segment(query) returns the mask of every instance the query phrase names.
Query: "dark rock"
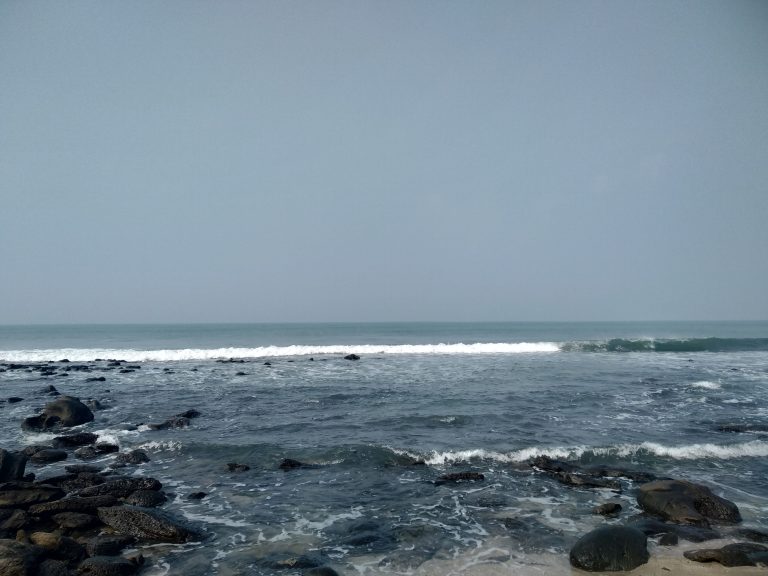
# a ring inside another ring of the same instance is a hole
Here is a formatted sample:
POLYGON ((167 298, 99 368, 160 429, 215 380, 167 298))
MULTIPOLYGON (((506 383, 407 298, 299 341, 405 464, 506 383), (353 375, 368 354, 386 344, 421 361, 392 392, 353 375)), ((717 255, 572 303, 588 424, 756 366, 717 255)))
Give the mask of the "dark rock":
POLYGON ((24 528, 29 520, 29 516, 25 511, 18 509, 4 509, 0 511, 0 531, 5 532, 14 533, 20 529, 24 528))
POLYGON ((103 376, 99 376, 101 377, 92 377, 86 378, 85 382, 105 382, 106 380, 107 379, 103 376))
POLYGON ((30 445, 23 448, 21 452, 24 455, 29 458, 37 452, 51 448, 50 446, 40 445, 30 445))
POLYGON ((151 461, 145 450, 139 449, 135 449, 129 452, 118 454, 115 460, 116 463, 121 464, 137 465, 151 461))
POLYGON ((232 462, 234 463, 229 463, 228 462, 227 467, 230 472, 242 472, 250 470, 250 468, 248 465, 236 463, 232 462))
POLYGON ((19 480, 23 478, 26 466, 27 458, 23 453, 8 451, 4 449, 0 449, 0 482, 5 482, 19 480))
MULTIPOLYGON (((588 469, 582 469, 578 466, 571 463, 550 458, 546 456, 539 456, 532 459, 529 463, 530 466, 538 470, 545 472, 559 481, 564 484, 577 487, 590 488, 603 488, 617 491, 621 491, 621 484, 615 480, 602 478, 602 473, 607 469, 596 467, 591 471, 588 469)), ((611 472, 616 472, 619 470, 611 470, 611 472)))
POLYGON ((101 484, 85 488, 79 491, 78 496, 83 497, 88 497, 106 495, 110 495, 116 498, 124 498, 138 490, 144 490, 157 491, 162 488, 162 484, 156 479, 149 477, 122 477, 107 481, 101 484))
POLYGON ((132 536, 118 535, 102 535, 91 538, 85 542, 86 553, 90 556, 116 556, 126 547, 133 544, 135 540, 132 536))
POLYGON ((724 424, 716 426, 715 430, 722 432, 738 433, 757 432, 768 432, 768 424, 756 423, 743 423, 739 424, 724 424))
POLYGON ((104 483, 106 479, 100 474, 89 472, 82 472, 77 474, 71 473, 54 477, 47 478, 43 481, 48 484, 61 487, 67 493, 81 490, 88 487, 104 483))
POLYGON ((7 402, 10 404, 17 403, 23 401, 23 398, 19 397, 12 396, 7 399, 7 402))
POLYGON ((160 506, 167 501, 167 497, 162 491, 146 490, 138 490, 133 492, 125 498, 125 504, 142 507, 151 508, 160 506))
POLYGON ((191 409, 176 415, 176 417, 183 418, 192 419, 201 416, 200 412, 194 409, 191 409))
POLYGON ((352 353, 345 356, 344 355, 344 359, 349 360, 360 360, 360 356, 356 354, 352 353))
POLYGON ((67 459, 68 455, 65 450, 53 449, 46 449, 35 452, 30 458, 31 463, 43 464, 61 461, 67 459))
POLYGON ((118 507, 98 508, 98 514, 101 521, 119 533, 133 536, 141 541, 153 541, 181 543, 199 538, 200 536, 195 530, 169 515, 159 510, 141 508, 130 506, 116 506, 118 507))
POLYGON ((126 558, 111 556, 93 556, 83 561, 78 567, 78 574, 85 576, 130 576, 137 573, 140 567, 137 563, 133 562, 126 558))
POLYGON ((93 411, 97 411, 102 410, 105 408, 103 404, 99 401, 95 399, 90 399, 85 402, 87 407, 93 411))
POLYGON ((59 436, 55 437, 52 442, 54 448, 70 448, 94 444, 98 437, 96 434, 88 432, 81 432, 81 433, 59 436))
POLYGON ((483 474, 476 472, 457 472, 445 474, 439 477, 434 481, 435 485, 440 485, 448 483, 457 483, 469 481, 473 482, 476 481, 481 481, 485 478, 483 474))
POLYGON ((680 538, 692 542, 701 542, 720 538, 721 534, 716 531, 706 527, 672 524, 664 522, 652 517, 644 516, 637 516, 629 519, 629 524, 633 527, 641 531, 648 536, 656 536, 662 534, 674 534, 680 538))
POLYGON ((592 513, 595 514, 608 516, 609 515, 616 515, 622 510, 622 506, 620 504, 613 502, 609 502, 597 506, 592 509, 592 513))
POLYGON ((49 558, 42 561, 35 572, 35 576, 71 576, 71 573, 66 562, 49 558))
POLYGON ((26 544, 14 540, 0 539, 0 573, 4 576, 30 576, 35 574, 37 568, 45 558, 46 551, 39 547, 26 544))
POLYGON ((742 537, 753 542, 768 543, 768 533, 758 530, 750 528, 743 528, 736 531, 737 534, 742 537))
POLYGON ((114 505, 118 502, 115 497, 110 495, 101 495, 103 496, 84 497, 72 496, 49 502, 37 504, 30 506, 29 510, 30 514, 37 515, 51 515, 62 512, 76 512, 87 513, 92 512, 101 507, 109 507, 114 505))
POLYGON ((177 416, 169 419, 162 423, 150 424, 146 425, 152 430, 160 430, 171 429, 184 428, 190 426, 190 419, 186 417, 181 417, 177 416))
POLYGON ((119 446, 108 442, 102 442, 93 446, 98 454, 105 454, 114 453, 119 451, 119 446))
POLYGON ((288 458, 284 458, 279 465, 279 469, 286 470, 300 468, 304 466, 303 462, 288 458))
POLYGON ((0 485, 0 508, 24 508, 38 504, 54 501, 63 498, 65 494, 59 487, 23 482, 9 482, 0 485))
POLYGON ((303 576, 339 576, 337 572, 331 568, 327 566, 320 566, 307 569, 303 572, 303 576))
POLYGON ((52 519, 60 527, 66 529, 79 529, 88 528, 100 522, 95 515, 75 512, 63 512, 54 515, 52 519))
POLYGON ((26 418, 22 424, 22 429, 33 431, 42 431, 49 430, 56 427, 71 427, 93 421, 94 417, 92 411, 76 398, 65 396, 61 396, 49 403, 45 406, 42 414, 35 417, 26 418))
POLYGON ((194 492, 187 495, 187 499, 192 500, 200 500, 206 497, 208 494, 204 492, 194 492))
POLYGON ((271 555, 262 562, 272 569, 308 569, 319 568, 328 562, 328 559, 323 555, 315 553, 310 553, 293 556, 279 555, 271 555))
POLYGON ((47 550, 49 555, 53 558, 70 562, 77 562, 83 559, 86 555, 85 548, 73 539, 57 533, 43 532, 34 532, 29 537, 30 541, 35 545, 39 546, 47 550))
POLYGON ((663 534, 659 540, 659 545, 666 546, 674 546, 678 545, 679 539, 678 535, 674 533, 667 533, 663 534))
POLYGON ((82 460, 92 460, 98 457, 99 455, 94 446, 85 446, 78 449, 74 451, 74 456, 82 460))
POLYGON ((617 467, 602 465, 593 465, 584 467, 580 470, 587 475, 604 478, 614 478, 621 477, 626 478, 635 482, 646 483, 657 479, 654 474, 629 468, 617 467))
POLYGON ((101 467, 92 465, 84 464, 74 464, 65 466, 65 470, 69 473, 75 474, 86 473, 99 473, 102 469, 101 467))
POLYGON ((48 385, 39 391, 40 394, 48 395, 53 394, 60 394, 58 390, 52 385, 48 385))
POLYGON ((686 524, 702 526, 709 526, 710 521, 725 523, 736 523, 742 520, 737 506, 732 502, 716 495, 706 486, 695 484, 691 482, 678 480, 658 480, 640 486, 638 491, 637 500, 641 508, 649 513, 678 524, 686 524))
POLYGON ((718 549, 705 549, 684 551, 684 555, 687 559, 698 562, 717 562, 727 567, 746 566, 755 566, 759 562, 768 562, 768 547, 754 543, 736 543, 724 546, 718 549))
POLYGON ((623 526, 603 526, 592 531, 583 536, 575 543, 570 552, 570 562, 572 566, 591 572, 608 571, 629 571, 647 562, 649 558, 647 547, 647 540, 646 535, 634 528, 623 526))

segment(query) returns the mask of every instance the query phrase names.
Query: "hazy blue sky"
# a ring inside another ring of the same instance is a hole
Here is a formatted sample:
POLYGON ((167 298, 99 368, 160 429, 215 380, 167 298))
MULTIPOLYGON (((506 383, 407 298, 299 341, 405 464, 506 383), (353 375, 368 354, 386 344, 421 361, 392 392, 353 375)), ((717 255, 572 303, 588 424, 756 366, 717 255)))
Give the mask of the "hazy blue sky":
POLYGON ((360 1, 0 1, 0 323, 222 321, 768 319, 768 1, 360 1))

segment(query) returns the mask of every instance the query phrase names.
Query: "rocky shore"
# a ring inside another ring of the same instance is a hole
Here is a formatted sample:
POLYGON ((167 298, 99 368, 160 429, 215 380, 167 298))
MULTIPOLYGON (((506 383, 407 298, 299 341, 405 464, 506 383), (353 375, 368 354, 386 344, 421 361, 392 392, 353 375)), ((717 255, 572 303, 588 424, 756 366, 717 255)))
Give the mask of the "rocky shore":
MULTIPOLYGON (((101 404, 95 399, 80 399, 62 394, 53 386, 46 386, 35 393, 48 399, 42 411, 13 424, 26 431, 57 434, 50 442, 13 451, 0 448, 0 574, 6 576, 138 575, 146 566, 141 547, 160 543, 179 544, 205 540, 206 530, 162 509, 168 499, 161 482, 140 472, 151 456, 141 449, 123 452, 117 445, 103 441, 88 428, 101 404), (50 464, 71 461, 60 473, 46 473, 50 464), (99 459, 99 466, 88 462, 99 459)), ((645 574, 643 566, 654 566, 654 552, 663 549, 664 558, 672 558, 680 573, 696 573, 697 567, 752 567, 763 571, 768 564, 768 533, 740 527, 741 514, 736 504, 717 495, 710 487, 682 479, 662 478, 643 470, 595 465, 590 466, 539 456, 528 462, 535 474, 547 475, 570 489, 621 493, 631 489, 642 514, 624 517, 621 504, 609 500, 595 507, 592 513, 605 517, 603 525, 584 534, 571 548, 567 558, 573 568, 591 572, 635 571, 645 574)), ((305 576, 332 576, 338 572, 323 563, 328 559, 310 554, 269 560, 275 573, 289 569, 305 576)), ((458 487, 486 482, 486 476, 478 470, 462 470, 441 475, 432 481, 437 486, 458 487)), ((142 427, 148 432, 192 426, 201 413, 190 409, 142 427)), ((5 365, 3 370, 32 369, 44 375, 56 373, 49 365, 5 365)), ((315 466, 287 457, 278 466, 285 472, 315 466)), ((250 463, 222 462, 222 472, 248 472, 250 463)), ((89 372, 88 366, 62 364, 60 370, 89 372)), ((112 360, 113 370, 141 370, 112 360)), ((190 500, 206 498, 204 491, 185 495, 190 500)), ((424 466, 424 461, 412 461, 408 466, 424 466)), ((22 399, 9 397, 5 402, 16 403, 22 399)))

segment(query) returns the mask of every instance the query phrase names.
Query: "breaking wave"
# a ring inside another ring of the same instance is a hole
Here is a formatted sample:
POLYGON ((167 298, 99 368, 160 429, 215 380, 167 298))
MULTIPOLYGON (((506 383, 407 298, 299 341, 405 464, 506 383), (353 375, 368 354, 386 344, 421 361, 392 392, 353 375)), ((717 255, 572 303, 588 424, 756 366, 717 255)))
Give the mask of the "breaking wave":
POLYGON ((722 338, 710 337, 708 338, 671 339, 628 339, 618 338, 605 341, 591 341, 569 342, 561 344, 560 349, 564 351, 603 352, 682 352, 686 353, 697 352, 731 352, 754 351, 768 351, 768 338, 722 338))

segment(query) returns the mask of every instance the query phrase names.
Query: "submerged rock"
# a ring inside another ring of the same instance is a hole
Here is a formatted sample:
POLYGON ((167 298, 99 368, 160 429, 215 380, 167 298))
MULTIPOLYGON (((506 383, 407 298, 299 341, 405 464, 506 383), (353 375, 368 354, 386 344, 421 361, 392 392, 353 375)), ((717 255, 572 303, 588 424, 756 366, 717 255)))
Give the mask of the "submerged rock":
POLYGON ((570 552, 570 562, 572 566, 591 572, 610 571, 629 571, 647 562, 649 558, 647 547, 647 538, 642 532, 634 528, 623 526, 603 526, 592 531, 581 537, 574 545, 570 552))
POLYGON ((54 448, 68 448, 77 447, 94 444, 98 438, 96 434, 88 432, 81 432, 81 433, 59 436, 55 437, 52 442, 54 448))
POLYGON ((613 502, 609 502, 597 506, 592 509, 592 513, 595 514, 607 516, 612 515, 617 515, 622 509, 621 504, 613 502))
POLYGON ((709 549, 691 550, 684 552, 685 558, 698 562, 717 562, 727 567, 746 566, 755 566, 759 563, 768 564, 768 547, 754 543, 738 543, 734 544, 730 544, 718 549, 709 549))
POLYGON ((700 542, 721 538, 720 533, 708 527, 701 526, 683 525, 667 523, 652 517, 641 516, 637 516, 629 520, 629 524, 649 536, 656 536, 662 534, 673 534, 682 539, 692 542, 700 542))
POLYGON ((481 481, 485 479, 483 473, 466 471, 464 472, 448 473, 437 478, 434 483, 437 485, 452 483, 481 481))
POLYGON ((640 486, 637 497, 638 503, 642 509, 649 513, 678 524, 687 524, 701 526, 709 526, 710 521, 725 523, 737 523, 742 520, 737 506, 732 502, 714 494, 708 487, 683 480, 658 480, 640 486))

